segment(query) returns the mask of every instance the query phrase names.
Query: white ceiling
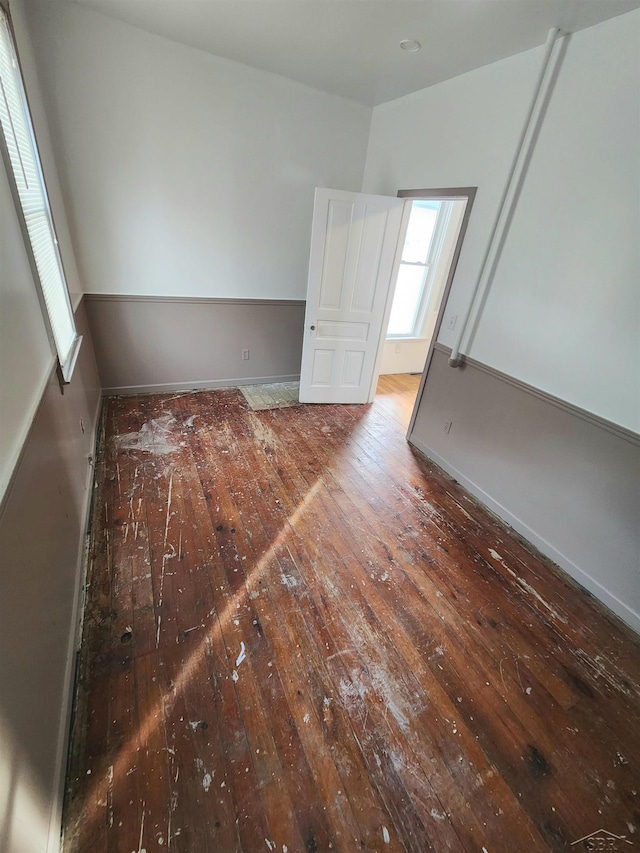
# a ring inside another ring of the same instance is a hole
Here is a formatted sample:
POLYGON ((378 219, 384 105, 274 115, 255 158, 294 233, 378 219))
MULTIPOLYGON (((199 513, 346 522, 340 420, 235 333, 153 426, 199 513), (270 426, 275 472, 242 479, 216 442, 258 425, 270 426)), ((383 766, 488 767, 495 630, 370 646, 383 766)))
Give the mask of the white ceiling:
POLYGON ((181 43, 307 84, 313 87, 373 106, 542 44, 551 26, 574 32, 639 7, 640 0, 72 0, 81 5, 181 43), (408 53, 399 49, 401 39, 417 39, 423 46, 418 53, 408 53))

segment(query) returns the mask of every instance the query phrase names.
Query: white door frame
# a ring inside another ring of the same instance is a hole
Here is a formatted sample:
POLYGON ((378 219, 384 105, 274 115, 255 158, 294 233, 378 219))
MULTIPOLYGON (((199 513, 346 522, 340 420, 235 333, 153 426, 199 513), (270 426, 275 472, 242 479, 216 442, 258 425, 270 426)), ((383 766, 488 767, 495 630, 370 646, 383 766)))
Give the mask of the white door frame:
MULTIPOLYGON (((408 440, 414 428, 417 413, 422 397, 435 346, 446 309, 448 299, 476 194, 478 187, 460 187, 455 188, 420 189, 410 190, 399 190, 397 194, 398 198, 425 199, 436 199, 451 200, 456 198, 461 199, 467 198, 467 202, 456 242, 435 325, 431 339, 420 383, 406 435, 408 440)), ((386 328, 385 326, 381 345, 386 337, 386 328)))

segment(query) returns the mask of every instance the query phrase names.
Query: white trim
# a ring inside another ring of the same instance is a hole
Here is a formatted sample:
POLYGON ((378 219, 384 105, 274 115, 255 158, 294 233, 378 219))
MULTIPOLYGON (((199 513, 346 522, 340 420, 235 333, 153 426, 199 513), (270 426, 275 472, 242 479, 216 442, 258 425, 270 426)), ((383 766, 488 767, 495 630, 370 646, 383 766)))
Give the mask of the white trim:
MULTIPOLYGON (((67 760, 71 734, 70 730, 76 684, 75 675, 78 632, 82 616, 81 606, 82 598, 81 592, 85 584, 88 565, 88 553, 87 540, 93 496, 94 465, 89 464, 85 486, 86 490, 86 498, 83 510, 74 588, 74 595, 67 647, 67 658, 65 668, 56 753, 53 799, 50 815, 46 853, 61 853, 62 817, 66 779, 67 760)), ((96 411, 92 422, 93 432, 92 456, 95 461, 96 456, 98 429, 102 398, 99 397, 96 411)))
POLYGON ((415 448, 453 477, 469 492, 524 537, 541 552, 548 557, 636 632, 640 634, 640 615, 611 593, 570 559, 534 530, 521 519, 515 515, 421 440, 411 436, 408 440, 415 448))
MULTIPOLYGON (((402 265, 423 267, 423 274, 421 288, 414 317, 411 333, 386 334, 386 340, 413 339, 420 339, 424 332, 427 318, 427 308, 433 286, 433 282, 449 224, 453 208, 453 201, 448 198, 435 198, 425 200, 437 202, 439 204, 425 262, 407 262, 402 259, 405 250, 403 244, 396 280, 399 276, 402 265)), ((414 204, 420 202, 420 198, 411 198, 411 212, 409 216, 409 221, 414 208, 414 204)), ((394 288, 394 296, 392 302, 392 308, 396 293, 394 288)))
POLYGON ((61 365, 60 370, 62 376, 63 382, 67 384, 70 383, 79 353, 83 338, 76 333, 70 350, 64 365, 61 365))
POLYGON ((211 297, 191 296, 174 296, 106 293, 102 294, 94 293, 84 293, 83 297, 86 302, 137 302, 160 303, 176 303, 195 304, 202 303, 244 305, 305 306, 306 299, 287 299, 211 297))
POLYGON ((103 397, 112 396, 126 396, 142 394, 167 393, 185 391, 193 391, 223 388, 232 388, 244 385, 267 384, 296 381, 300 380, 300 374, 289 374, 291 375, 252 377, 248 377, 220 380, 198 380, 182 382, 131 386, 115 386, 103 388, 102 393, 103 397))
MULTIPOLYGON (((427 324, 427 311, 433 290, 434 280, 440 265, 440 261, 452 216, 453 210, 453 201, 449 199, 441 200, 433 232, 427 259, 428 271, 424 281, 423 290, 416 319, 416 328, 423 332, 427 324)), ((414 198, 414 202, 420 200, 414 198)))

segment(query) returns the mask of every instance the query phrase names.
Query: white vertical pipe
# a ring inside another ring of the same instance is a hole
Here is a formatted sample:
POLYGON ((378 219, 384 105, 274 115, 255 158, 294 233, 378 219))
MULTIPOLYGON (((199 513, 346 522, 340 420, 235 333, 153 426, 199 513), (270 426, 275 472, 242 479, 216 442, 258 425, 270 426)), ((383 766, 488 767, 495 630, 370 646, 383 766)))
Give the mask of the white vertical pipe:
POLYGON ((449 360, 449 365, 457 368, 460 364, 460 348, 478 294, 482 285, 486 285, 495 271, 499 248, 502 244, 506 230, 514 211, 517 194, 511 192, 518 187, 533 144, 533 129, 537 121, 533 119, 545 99, 551 79, 551 74, 547 79, 547 85, 543 86, 548 69, 555 41, 560 33, 559 29, 551 28, 546 39, 544 54, 524 123, 519 138, 484 256, 471 296, 459 327, 458 332, 449 360), (529 135, 528 144, 524 144, 529 135), (506 203, 511 194, 511 200, 506 203))

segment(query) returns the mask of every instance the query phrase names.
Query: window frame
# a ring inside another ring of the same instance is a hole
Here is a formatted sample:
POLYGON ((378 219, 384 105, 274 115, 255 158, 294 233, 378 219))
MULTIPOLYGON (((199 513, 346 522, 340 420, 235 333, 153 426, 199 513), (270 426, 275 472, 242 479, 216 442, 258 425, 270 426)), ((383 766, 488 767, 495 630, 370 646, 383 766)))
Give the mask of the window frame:
MULTIPOLYGON (((424 340, 424 329, 428 304, 432 289, 435 270, 437 264, 433 262, 438 258, 450 219, 452 210, 452 200, 446 199, 437 199, 440 203, 425 262, 406 262, 401 259, 398 271, 404 266, 424 267, 420 296, 418 300, 411 331, 393 334, 388 332, 385 339, 391 341, 412 340, 424 340)), ((415 198, 412 203, 422 200, 415 198)))
MULTIPOLYGON (((0 0, 0 27, 6 26, 11 54, 8 58, 15 70, 15 79, 24 122, 31 147, 43 204, 42 210, 51 239, 51 248, 57 265, 61 286, 56 288, 56 295, 62 298, 62 306, 67 312, 65 319, 72 329, 72 339, 65 358, 61 357, 54 332, 54 321, 46 301, 42 279, 36 263, 36 258, 11 157, 3 128, 0 122, 0 152, 6 171, 26 251, 52 352, 57 361, 58 375, 61 387, 70 383, 80 350, 82 338, 77 331, 63 260, 61 255, 52 211, 23 74, 14 30, 9 10, 5 2, 0 0)), ((5 97, 8 114, 11 120, 11 109, 5 97)), ((16 151, 20 152, 16 137, 15 141, 16 151)))

